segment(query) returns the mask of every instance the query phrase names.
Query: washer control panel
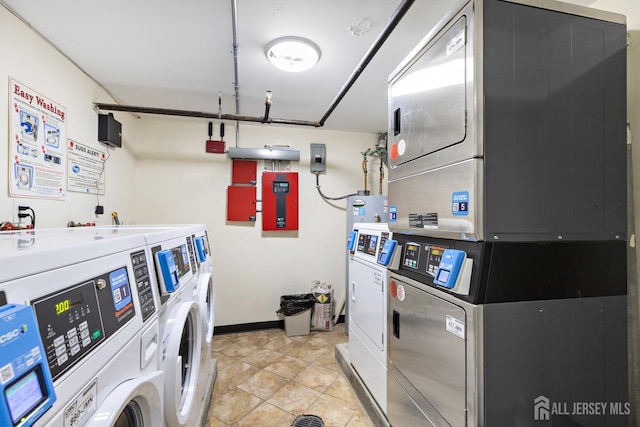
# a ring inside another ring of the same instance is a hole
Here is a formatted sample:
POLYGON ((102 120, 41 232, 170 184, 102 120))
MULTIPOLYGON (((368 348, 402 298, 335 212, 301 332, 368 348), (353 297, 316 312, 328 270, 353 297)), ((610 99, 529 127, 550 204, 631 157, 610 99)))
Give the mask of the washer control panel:
POLYGON ((131 295, 131 289, 126 267, 122 267, 76 285, 32 301, 50 370, 54 381, 127 323, 135 318, 135 310, 131 295))
POLYGON ((144 249, 130 254, 133 269, 142 315, 143 321, 145 321, 156 312, 156 308, 152 290, 149 272, 149 267, 146 255, 144 249))

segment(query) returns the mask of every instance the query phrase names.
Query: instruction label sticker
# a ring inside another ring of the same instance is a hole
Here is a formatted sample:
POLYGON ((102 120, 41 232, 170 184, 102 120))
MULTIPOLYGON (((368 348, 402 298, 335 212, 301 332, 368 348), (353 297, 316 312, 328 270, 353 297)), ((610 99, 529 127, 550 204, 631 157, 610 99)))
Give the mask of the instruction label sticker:
POLYGON ((449 315, 446 315, 446 330, 454 335, 455 335, 462 339, 465 339, 465 324, 461 321, 449 315))
POLYGON ((389 207, 389 217, 388 221, 392 223, 396 223, 397 221, 397 206, 393 205, 392 205, 390 206, 389 207))
POLYGON ((459 192, 454 192, 452 195, 452 215, 457 216, 468 216, 469 212, 469 192, 465 191, 461 191, 459 192))
POLYGON ((448 58, 461 48, 466 45, 465 29, 463 29, 447 43, 446 48, 446 57, 448 58))

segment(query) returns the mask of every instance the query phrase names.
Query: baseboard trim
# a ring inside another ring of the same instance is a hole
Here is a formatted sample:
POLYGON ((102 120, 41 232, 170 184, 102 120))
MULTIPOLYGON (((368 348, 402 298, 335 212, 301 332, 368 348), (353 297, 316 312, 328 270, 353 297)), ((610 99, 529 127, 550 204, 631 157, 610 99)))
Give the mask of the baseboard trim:
MULTIPOLYGON (((244 332, 271 329, 284 329, 284 320, 278 320, 276 321, 270 321, 239 324, 232 325, 214 326, 214 334, 222 334, 244 332)), ((344 323, 345 319, 344 315, 340 315, 337 323, 344 323)))

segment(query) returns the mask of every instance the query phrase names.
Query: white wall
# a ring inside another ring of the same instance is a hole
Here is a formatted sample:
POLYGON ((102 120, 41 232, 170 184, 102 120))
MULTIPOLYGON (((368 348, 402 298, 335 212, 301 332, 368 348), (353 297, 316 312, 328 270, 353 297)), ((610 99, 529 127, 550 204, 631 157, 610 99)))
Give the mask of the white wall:
MULTIPOLYGON (((364 186, 361 168, 362 152, 374 146, 378 135, 329 131, 321 129, 240 124, 239 147, 261 148, 265 145, 287 145, 300 151, 300 162, 291 162, 291 170, 299 173, 299 231, 262 233, 262 217, 259 212, 255 223, 226 221, 226 191, 231 182, 231 162, 226 155, 204 153, 207 138, 207 120, 143 116, 138 121, 137 131, 140 138, 138 147, 139 159, 136 164, 136 220, 140 223, 207 223, 211 243, 216 289, 216 326, 278 320, 275 312, 279 307, 279 296, 309 292, 314 279, 333 284, 336 303, 344 296, 346 224, 345 201, 327 203, 317 193, 314 174, 309 171, 310 143, 324 143, 327 147, 327 173, 320 176, 321 189, 327 196, 334 197, 352 193, 364 186)), ((368 188, 378 191, 378 162, 371 160, 368 188)), ((235 146, 234 123, 226 123, 225 139, 228 146, 235 146)), ((265 163, 258 161, 258 177, 265 163)), ((260 198, 260 180, 257 193, 260 198)))
MULTIPOLYGON (((67 137, 94 148, 105 149, 97 140, 97 115, 93 108, 93 102, 113 102, 106 92, 57 51, 4 8, 0 5, 0 52, 2 56, 0 64, 0 133, 2 140, 0 152, 0 215, 0 221, 13 221, 14 198, 9 197, 8 178, 9 158, 9 131, 8 126, 9 76, 67 108, 67 137)), ((135 159, 131 151, 135 138, 133 118, 122 115, 115 116, 123 125, 123 148, 110 151, 110 157, 106 165, 106 194, 98 199, 105 209, 105 215, 97 217, 93 214, 97 197, 85 194, 68 192, 65 202, 40 199, 21 199, 19 204, 26 204, 36 211, 37 227, 64 227, 69 221, 111 224, 111 211, 117 211, 128 216, 133 210, 133 190, 131 186, 135 159)))
MULTIPOLYGON (((207 223, 211 239, 217 289, 216 325, 224 325, 276 320, 280 295, 309 292, 311 280, 317 279, 334 285, 336 302, 344 296, 344 259, 346 228, 344 201, 328 203, 321 199, 315 187, 315 176, 309 172, 309 143, 326 143, 328 154, 328 171, 320 179, 323 192, 330 196, 339 196, 362 189, 361 152, 376 145, 377 135, 266 125, 241 125, 240 147, 262 147, 266 144, 288 145, 300 151, 301 161, 291 163, 291 170, 299 172, 299 232, 262 234, 260 213, 255 224, 226 222, 226 187, 230 185, 231 162, 226 155, 205 154, 204 149, 208 121, 202 120, 114 113, 123 128, 123 148, 109 150, 110 157, 106 164, 106 194, 102 196, 68 192, 65 202, 30 198, 19 200, 36 211, 38 228, 65 227, 69 221, 111 224, 111 212, 116 211, 124 224, 173 223, 207 223), (93 214, 99 200, 106 213, 98 217, 93 214)), ((8 127, 9 81, 10 76, 65 107, 67 111, 67 137, 100 150, 107 149, 97 141, 97 117, 93 102, 115 102, 103 89, 6 9, 0 6, 0 74, 6 81, 0 87, 0 118, 0 134, 5 136, 4 148, 0 151, 0 221, 14 221, 14 198, 9 197, 9 131, 8 127)), ((370 164, 369 188, 378 191, 378 162, 370 164)), ((235 145, 235 123, 228 123, 226 131, 228 146, 235 145)))

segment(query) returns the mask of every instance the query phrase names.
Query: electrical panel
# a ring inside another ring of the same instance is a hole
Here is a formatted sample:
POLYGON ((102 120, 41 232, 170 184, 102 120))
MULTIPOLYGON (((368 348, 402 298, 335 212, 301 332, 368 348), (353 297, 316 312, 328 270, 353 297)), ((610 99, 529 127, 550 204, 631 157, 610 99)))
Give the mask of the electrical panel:
POLYGON ((257 161, 253 160, 240 160, 234 159, 232 163, 232 185, 245 184, 252 185, 256 185, 257 179, 257 161))
POLYGON ((256 186, 228 186, 227 191, 227 221, 256 221, 256 186))
POLYGON ((232 185, 227 187, 227 221, 256 221, 256 216, 257 188, 256 190, 257 161, 251 160, 233 160, 232 165, 232 185))
POLYGON ((267 171, 262 173, 262 201, 263 231, 298 230, 298 172, 276 171, 267 171))
POLYGON ((313 173, 326 172, 326 144, 312 143, 310 146, 310 171, 313 173))

